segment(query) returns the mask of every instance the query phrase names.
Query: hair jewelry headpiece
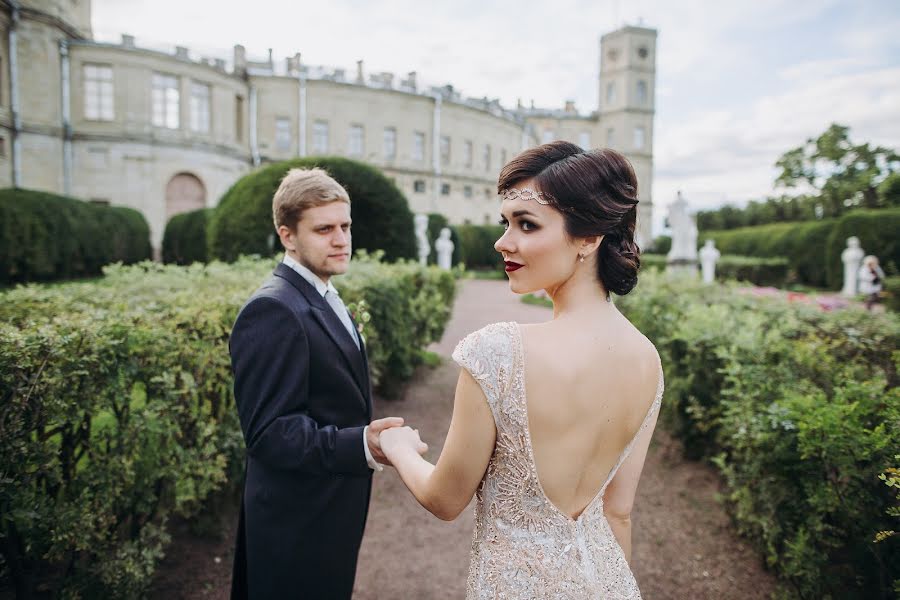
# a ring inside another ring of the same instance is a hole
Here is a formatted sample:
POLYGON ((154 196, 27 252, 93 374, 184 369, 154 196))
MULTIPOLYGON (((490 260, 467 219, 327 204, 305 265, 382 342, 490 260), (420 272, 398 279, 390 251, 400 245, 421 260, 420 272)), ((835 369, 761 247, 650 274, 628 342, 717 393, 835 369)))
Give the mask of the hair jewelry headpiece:
POLYGON ((554 197, 543 192, 529 188, 506 188, 501 193, 503 200, 522 200, 524 201, 533 200, 542 205, 555 205, 556 201, 554 197))

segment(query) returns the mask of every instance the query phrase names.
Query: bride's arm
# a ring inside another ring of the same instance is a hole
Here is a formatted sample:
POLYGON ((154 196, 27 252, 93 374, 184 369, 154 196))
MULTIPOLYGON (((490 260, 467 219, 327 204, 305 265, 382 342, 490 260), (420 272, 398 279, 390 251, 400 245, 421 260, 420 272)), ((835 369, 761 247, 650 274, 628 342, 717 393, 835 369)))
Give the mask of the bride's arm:
POLYGON ((629 564, 631 563, 631 547, 632 537, 631 514, 638 485, 658 415, 657 410, 638 436, 628 457, 622 464, 604 493, 603 503, 605 516, 629 564))
POLYGON ((452 418, 446 440, 436 465, 430 463, 421 457, 417 451, 418 434, 407 427, 388 430, 381 434, 381 449, 397 470, 403 481, 423 507, 442 520, 453 520, 465 509, 476 491, 493 453, 496 431, 492 414, 483 391, 468 371, 462 368, 457 385, 452 418))

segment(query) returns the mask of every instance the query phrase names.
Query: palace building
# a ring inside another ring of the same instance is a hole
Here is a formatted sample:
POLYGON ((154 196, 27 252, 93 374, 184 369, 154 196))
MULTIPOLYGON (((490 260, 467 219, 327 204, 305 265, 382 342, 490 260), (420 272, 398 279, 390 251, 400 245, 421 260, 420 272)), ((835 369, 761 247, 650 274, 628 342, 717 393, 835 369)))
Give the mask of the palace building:
POLYGON ((656 41, 655 29, 628 26, 606 34, 600 39, 599 108, 585 115, 569 101, 560 110, 529 107, 504 108, 497 100, 464 97, 451 86, 421 86, 414 71, 400 78, 385 72, 367 73, 361 60, 355 72, 305 65, 299 53, 282 61, 249 61, 244 47, 235 45, 232 57, 199 57, 183 46, 168 52, 139 47, 132 36, 123 34, 118 44, 93 40, 90 0, 0 0, 0 187, 21 187, 69 195, 90 201, 130 206, 141 211, 149 221, 153 246, 158 252, 167 219, 178 213, 214 205, 234 181, 261 164, 300 156, 339 155, 366 161, 385 171, 405 194, 413 212, 440 212, 453 223, 485 223, 497 220, 496 180, 501 166, 523 149, 560 138, 585 147, 611 147, 623 152, 633 163, 640 185, 639 241, 651 241, 651 193, 656 41))

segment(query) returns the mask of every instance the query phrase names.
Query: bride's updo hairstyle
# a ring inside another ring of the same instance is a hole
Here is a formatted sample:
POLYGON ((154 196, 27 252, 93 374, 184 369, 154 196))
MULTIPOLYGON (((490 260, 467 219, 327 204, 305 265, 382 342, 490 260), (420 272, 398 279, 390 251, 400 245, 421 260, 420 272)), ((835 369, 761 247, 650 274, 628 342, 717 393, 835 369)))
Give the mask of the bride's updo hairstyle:
POLYGON ((618 295, 625 295, 635 287, 640 263, 640 250, 634 239, 637 202, 637 180, 630 162, 621 154, 610 149, 585 150, 569 142, 557 141, 526 150, 512 159, 501 171, 497 188, 500 194, 524 180, 533 179, 536 190, 542 192, 549 205, 560 211, 564 218, 566 232, 572 239, 604 235, 598 251, 598 277, 605 289, 618 295))

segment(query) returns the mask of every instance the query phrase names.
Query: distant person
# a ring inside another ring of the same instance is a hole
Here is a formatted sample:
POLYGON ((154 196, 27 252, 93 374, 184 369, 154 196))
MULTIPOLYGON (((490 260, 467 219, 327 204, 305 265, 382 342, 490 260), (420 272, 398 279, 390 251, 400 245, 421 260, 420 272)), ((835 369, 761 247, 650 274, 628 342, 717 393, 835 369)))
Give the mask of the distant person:
POLYGON ((418 501, 440 519, 454 520, 476 494, 475 527, 466 598, 545 599, 640 598, 640 593, 630 567, 632 506, 662 398, 663 380, 659 357, 652 343, 621 314, 610 300, 610 293, 627 294, 635 287, 640 260, 634 236, 638 198, 634 169, 622 155, 612 150, 586 151, 568 142, 555 142, 524 151, 502 169, 498 184, 504 233, 494 246, 503 256, 512 291, 520 295, 545 289, 554 302, 554 320, 540 324, 494 323, 465 337, 452 355, 461 366, 451 424, 436 466, 419 457, 419 434, 408 427, 387 429, 381 435, 381 448, 418 501))
POLYGON ((387 461, 380 449, 379 432, 403 424, 402 418, 372 420, 372 396, 365 345, 330 278, 347 271, 351 254, 350 199, 345 189, 322 169, 290 169, 273 197, 274 226, 286 253, 269 279, 255 292, 238 314, 229 342, 237 408, 247 452, 246 473, 232 579, 231 598, 258 600, 297 598, 349 600, 352 593, 359 549, 367 517, 373 472, 387 461))
POLYGON ((867 310, 871 310, 878 301, 883 288, 885 275, 879 264, 878 258, 873 255, 869 255, 864 258, 858 273, 859 289, 860 293, 865 295, 865 306, 867 310))

